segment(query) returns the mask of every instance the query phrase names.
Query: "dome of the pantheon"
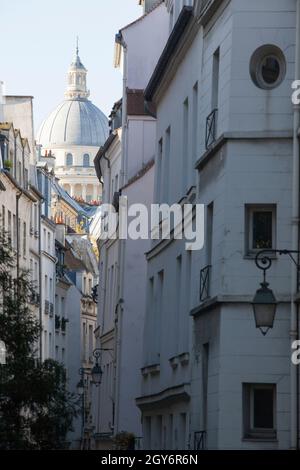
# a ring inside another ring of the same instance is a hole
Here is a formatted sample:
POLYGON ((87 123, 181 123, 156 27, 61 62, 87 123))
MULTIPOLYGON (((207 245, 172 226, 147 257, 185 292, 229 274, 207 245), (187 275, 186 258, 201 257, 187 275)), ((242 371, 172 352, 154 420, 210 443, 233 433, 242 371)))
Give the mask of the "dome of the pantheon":
POLYGON ((86 86, 86 79, 87 71, 80 60, 77 49, 76 54, 68 72, 68 85, 64 101, 58 105, 56 109, 45 119, 40 128, 37 135, 37 142, 45 148, 62 147, 66 147, 70 145, 87 146, 95 146, 99 147, 104 144, 108 136, 109 131, 108 126, 108 120, 102 111, 98 108, 88 99, 89 93, 86 86))

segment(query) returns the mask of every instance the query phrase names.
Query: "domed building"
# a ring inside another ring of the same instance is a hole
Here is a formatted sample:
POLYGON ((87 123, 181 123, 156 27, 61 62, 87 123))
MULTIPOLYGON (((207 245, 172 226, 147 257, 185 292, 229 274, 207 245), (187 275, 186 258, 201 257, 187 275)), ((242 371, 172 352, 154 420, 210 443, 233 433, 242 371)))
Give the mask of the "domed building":
POLYGON ((102 111, 95 106, 88 98, 89 94, 86 81, 87 71, 80 59, 77 46, 75 57, 68 71, 68 83, 64 101, 44 120, 37 134, 37 142, 41 149, 43 157, 49 162, 50 166, 54 166, 56 176, 60 179, 60 183, 69 194, 76 199, 90 203, 101 200, 101 188, 95 173, 93 162, 95 156, 100 147, 104 145, 109 133, 108 120, 102 111))

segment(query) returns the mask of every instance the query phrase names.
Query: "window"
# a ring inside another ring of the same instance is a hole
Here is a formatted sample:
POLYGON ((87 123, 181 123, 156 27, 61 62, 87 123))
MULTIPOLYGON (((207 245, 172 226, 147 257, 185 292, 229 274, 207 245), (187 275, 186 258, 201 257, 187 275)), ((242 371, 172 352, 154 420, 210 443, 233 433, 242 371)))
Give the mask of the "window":
MULTIPOLYGON (((197 156, 198 148, 198 97, 198 82, 194 85, 193 90, 193 120, 192 141, 192 152, 193 160, 196 161, 198 154, 197 156)), ((191 168, 193 168, 193 165, 191 165, 191 168)))
POLYGON ((286 74, 286 61, 283 53, 276 45, 265 45, 258 48, 253 54, 250 61, 250 74, 253 81, 256 86, 262 89, 273 89, 280 85, 284 79, 286 74))
POLYGON ((93 326, 91 325, 89 325, 89 360, 92 361, 93 359, 93 345, 94 347, 93 340, 93 326))
POLYGON ((203 345, 202 352, 202 395, 203 397, 202 402, 203 424, 202 422, 203 427, 203 431, 207 429, 207 425, 208 403, 208 386, 209 370, 209 366, 210 352, 209 343, 207 343, 203 345))
POLYGON ((257 205, 253 206, 249 205, 246 208, 246 229, 247 239, 246 254, 250 254, 255 253, 259 250, 264 249, 271 249, 276 247, 276 205, 257 205))
POLYGON ((219 101, 219 91, 220 69, 220 48, 218 48, 215 52, 213 56, 213 60, 212 79, 212 111, 216 109, 218 109, 219 101))
POLYGON ((12 216, 11 211, 8 210, 8 230, 7 228, 8 234, 8 239, 11 244, 12 241, 12 226, 11 228, 12 220, 12 216))
POLYGON ((72 166, 73 164, 73 155, 70 153, 69 152, 66 156, 66 166, 72 166))
POLYGON ((14 248, 17 248, 17 224, 16 217, 17 216, 13 215, 13 242, 12 244, 14 248))
POLYGON ((48 277, 49 276, 45 275, 44 282, 44 290, 45 300, 48 300, 48 277))
POLYGON ((50 232, 48 232, 47 245, 47 249, 48 253, 51 253, 51 236, 50 232))
POLYGON ((187 97, 183 104, 183 137, 182 144, 183 142, 182 155, 182 177, 183 193, 185 194, 187 189, 186 186, 187 181, 188 165, 189 161, 188 157, 189 153, 189 101, 187 97))
POLYGON ((161 138, 158 143, 158 149, 157 168, 157 180, 156 184, 157 198, 157 202, 160 202, 162 185, 162 167, 163 147, 163 138, 161 138))
POLYGON ((26 256, 27 244, 26 246, 27 238, 27 233, 26 226, 26 222, 23 222, 23 255, 24 259, 26 256))
POLYGON ((164 178, 163 182, 164 192, 164 200, 161 202, 166 202, 166 204, 169 200, 170 192, 170 184, 169 186, 170 178, 170 161, 171 139, 171 129, 170 127, 166 130, 165 137, 165 151, 164 160, 165 158, 164 167, 164 178))
POLYGON ((244 428, 244 438, 259 439, 276 439, 276 384, 243 384, 243 406, 244 428))
POLYGON ((90 165, 90 158, 89 154, 84 154, 83 159, 83 166, 85 167, 89 167, 90 165))

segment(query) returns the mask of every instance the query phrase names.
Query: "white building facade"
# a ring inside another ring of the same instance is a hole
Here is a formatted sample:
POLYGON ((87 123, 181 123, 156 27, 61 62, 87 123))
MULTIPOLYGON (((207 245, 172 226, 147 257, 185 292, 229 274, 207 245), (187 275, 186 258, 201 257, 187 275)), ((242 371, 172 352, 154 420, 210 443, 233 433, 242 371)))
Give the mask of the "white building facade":
MULTIPOLYGON (((183 242, 174 240, 156 243, 148 254, 148 289, 142 376, 142 395, 136 400, 143 414, 144 447, 151 449, 284 449, 296 447, 295 434, 295 367, 291 362, 291 343, 296 333, 291 327, 291 261, 283 257, 275 257, 267 278, 279 302, 274 327, 265 337, 255 326, 251 302, 263 278, 254 261, 259 249, 292 249, 293 107, 291 101, 291 84, 295 77, 296 0, 276 3, 268 0, 249 4, 243 0, 195 2, 195 7, 187 6, 181 10, 160 61, 146 89, 145 98, 157 106, 157 124, 155 172, 155 201, 171 203, 195 202, 206 205, 205 227, 206 235, 204 250, 192 253, 186 251, 183 242)), ((178 2, 168 2, 170 10, 178 2)))

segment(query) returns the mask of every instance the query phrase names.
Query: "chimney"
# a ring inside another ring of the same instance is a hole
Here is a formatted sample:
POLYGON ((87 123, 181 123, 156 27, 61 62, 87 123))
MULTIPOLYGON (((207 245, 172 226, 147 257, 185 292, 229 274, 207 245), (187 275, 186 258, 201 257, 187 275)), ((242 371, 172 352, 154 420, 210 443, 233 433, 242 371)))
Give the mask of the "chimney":
POLYGON ((66 229, 65 224, 60 221, 56 223, 56 239, 61 245, 65 246, 66 229))
POLYGON ((148 13, 157 3, 158 5, 158 0, 140 0, 140 5, 144 6, 143 7, 143 13, 148 13))

